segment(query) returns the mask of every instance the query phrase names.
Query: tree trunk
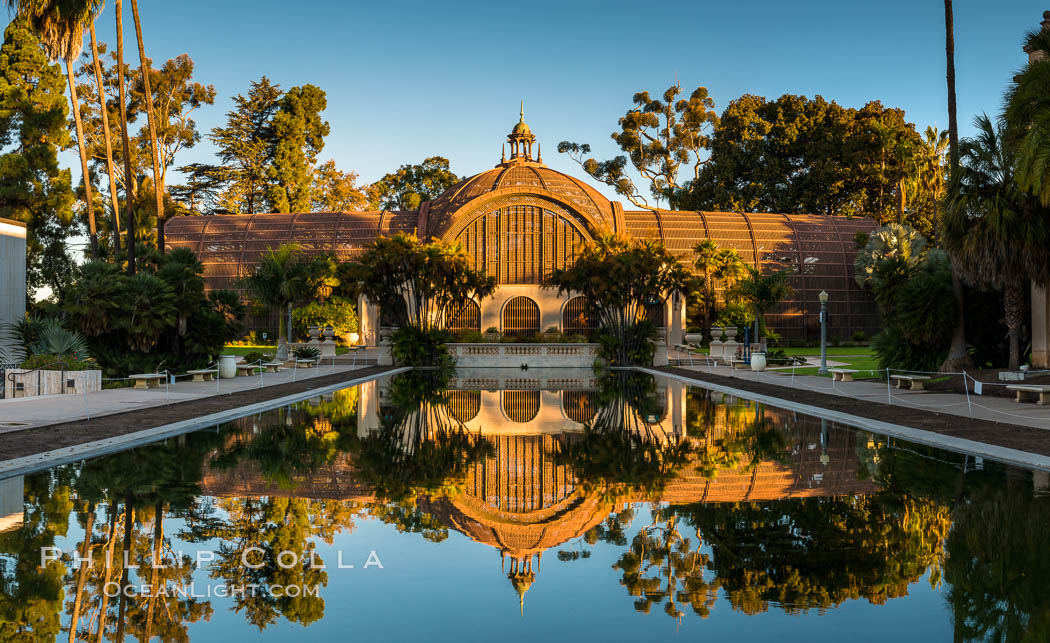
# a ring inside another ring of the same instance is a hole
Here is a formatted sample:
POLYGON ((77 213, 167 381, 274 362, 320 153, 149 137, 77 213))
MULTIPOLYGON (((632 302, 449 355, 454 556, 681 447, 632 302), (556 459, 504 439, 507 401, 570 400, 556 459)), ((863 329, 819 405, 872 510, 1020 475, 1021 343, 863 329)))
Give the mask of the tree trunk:
MULTIPOLYGON (((109 583, 111 578, 110 574, 113 567, 113 556, 116 540, 117 522, 118 518, 115 501, 110 500, 108 511, 110 512, 109 527, 109 539, 107 549, 107 556, 105 562, 105 570, 102 585, 104 589, 109 583)), ((96 643, 102 643, 108 612, 108 606, 109 594, 103 590, 99 610, 99 620, 96 643)))
POLYGON ((131 4, 135 27, 146 106, 148 127, 151 143, 152 159, 156 207, 158 242, 157 248, 163 255, 164 249, 164 208, 163 199, 164 191, 163 178, 160 172, 159 158, 154 109, 151 86, 149 61, 145 56, 139 12, 136 0, 131 0, 131 4))
POLYGON ((74 643, 76 636, 85 585, 89 570, 88 558, 91 551, 91 540, 93 532, 95 507, 93 503, 89 503, 85 522, 85 539, 82 546, 80 566, 77 575, 77 583, 70 622, 68 643, 74 643))
POLYGON ((144 640, 149 642, 152 638, 152 634, 157 594, 158 593, 157 582, 160 565, 160 554, 163 543, 163 502, 158 499, 155 504, 154 527, 154 539, 150 585, 151 589, 147 611, 145 635, 144 640))
POLYGON ((119 206, 113 160, 111 135, 108 117, 108 112, 101 67, 99 59, 94 22, 93 20, 89 26, 92 55, 105 142, 107 173, 109 178, 111 205, 113 212, 113 225, 114 247, 119 252, 121 248, 120 227, 119 206))
MULTIPOLYGON (((958 170, 959 159, 958 144, 958 129, 956 107, 953 18, 952 0, 945 0, 946 73, 948 96, 949 142, 950 154, 950 176, 954 177, 958 170)), ((962 283, 953 260, 952 265, 952 288, 956 306, 957 316, 947 359, 940 367, 941 372, 956 372, 960 370, 974 368, 967 353, 966 346, 964 310, 964 295, 962 283)))
MULTIPOLYGON (((133 546, 134 510, 132 504, 133 499, 130 493, 125 497, 125 518, 121 564, 122 564, 121 590, 119 600, 117 630, 115 634, 115 640, 119 643, 123 642, 125 629, 127 598, 130 576, 130 570, 128 565, 132 561, 133 546)), ((121 0, 116 0, 118 4, 121 0)))
POLYGON ((70 91, 70 100, 73 112, 84 186, 88 220, 90 253, 93 258, 98 256, 98 243, 94 212, 93 195, 89 171, 80 109, 74 74, 71 60, 65 60, 68 84, 70 91))
POLYGON ((1008 330, 1009 344, 1009 369, 1018 370, 1020 366, 1020 349, 1019 345, 1020 331, 1025 315, 1025 300, 1024 289, 1017 285, 1009 285, 1004 290, 1004 315, 1008 330))
POLYGON ((136 191, 132 189, 135 178, 131 163, 130 148, 126 109, 126 87, 124 69, 122 17, 122 0, 114 0, 116 25, 119 107, 122 143, 125 171, 125 218, 128 238, 127 242, 128 258, 128 275, 134 276, 136 271, 136 260, 135 256, 136 242, 136 224, 133 205, 136 195, 136 191))

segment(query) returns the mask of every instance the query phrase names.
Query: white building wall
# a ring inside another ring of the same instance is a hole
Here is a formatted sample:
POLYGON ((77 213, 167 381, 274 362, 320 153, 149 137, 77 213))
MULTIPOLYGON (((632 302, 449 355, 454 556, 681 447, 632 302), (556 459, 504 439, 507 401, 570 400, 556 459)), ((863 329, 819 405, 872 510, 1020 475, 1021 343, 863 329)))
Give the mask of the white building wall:
MULTIPOLYGON (((26 298, 26 228, 24 224, 6 219, 0 219, 0 328, 19 319, 24 315, 26 298)), ((0 350, 11 360, 11 343, 5 339, 6 333, 0 333, 0 350)))

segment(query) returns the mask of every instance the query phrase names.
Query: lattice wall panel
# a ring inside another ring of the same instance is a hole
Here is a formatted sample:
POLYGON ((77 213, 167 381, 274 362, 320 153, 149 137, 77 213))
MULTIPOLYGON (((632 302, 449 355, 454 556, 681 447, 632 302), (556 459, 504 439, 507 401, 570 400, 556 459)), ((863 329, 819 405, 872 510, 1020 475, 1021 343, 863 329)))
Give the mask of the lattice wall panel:
POLYGON ((539 308, 535 301, 527 297, 518 297, 511 299, 504 307, 502 317, 503 333, 512 336, 531 336, 537 334, 540 329, 540 319, 539 308))

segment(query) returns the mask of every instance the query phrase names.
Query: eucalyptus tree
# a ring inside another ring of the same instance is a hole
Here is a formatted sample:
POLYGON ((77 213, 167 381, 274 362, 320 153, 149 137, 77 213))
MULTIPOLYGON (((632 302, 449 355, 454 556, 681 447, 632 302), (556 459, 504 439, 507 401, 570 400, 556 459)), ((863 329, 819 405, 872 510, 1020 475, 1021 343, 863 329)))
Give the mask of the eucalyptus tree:
POLYGON ((558 151, 567 154, 595 179, 607 184, 638 207, 647 209, 651 207, 639 188, 626 172, 628 161, 649 185, 649 191, 656 201, 666 200, 672 210, 676 208, 686 184, 680 177, 683 172, 691 170, 690 180, 695 180, 706 163, 712 132, 719 120, 706 87, 699 86, 686 98, 679 98, 683 92, 681 85, 676 82, 659 97, 653 97, 646 91, 635 93, 633 99, 634 106, 619 119, 619 131, 613 132, 611 137, 625 154, 603 161, 585 157, 592 151, 590 145, 565 141, 559 142, 558 151))
POLYGON ((1009 367, 1016 370, 1020 364, 1020 330, 1025 316, 1025 291, 1030 280, 1044 277, 1050 270, 1050 212, 1033 196, 1021 189, 1015 177, 1016 152, 1004 137, 1003 131, 985 115, 976 120, 977 135, 961 143, 961 164, 950 184, 943 231, 943 242, 966 280, 976 285, 990 286, 1003 291, 1003 310, 1009 335, 1009 367))
POLYGON ((98 255, 98 243, 94 210, 93 190, 88 165, 86 147, 73 65, 82 51, 84 28, 92 23, 103 5, 103 0, 4 0, 10 9, 15 9, 28 23, 52 60, 62 60, 65 64, 82 172, 91 254, 98 255))
POLYGON ((156 117, 154 112, 153 95, 150 76, 150 60, 145 54, 140 18, 137 0, 131 0, 131 4, 135 28, 146 107, 148 128, 150 137, 150 147, 152 154, 153 176, 154 180, 153 185, 156 204, 157 229, 158 235, 158 250, 164 252, 164 205, 163 178, 161 173, 157 133, 156 117))

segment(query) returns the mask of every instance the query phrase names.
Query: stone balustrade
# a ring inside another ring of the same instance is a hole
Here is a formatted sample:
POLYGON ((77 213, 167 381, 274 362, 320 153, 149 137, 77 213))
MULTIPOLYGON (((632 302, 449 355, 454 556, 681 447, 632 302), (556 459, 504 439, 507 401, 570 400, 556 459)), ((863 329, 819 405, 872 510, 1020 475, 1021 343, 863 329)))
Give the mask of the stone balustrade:
POLYGON ((450 343, 447 349, 455 359, 458 367, 464 368, 479 367, 493 367, 520 368, 524 365, 529 368, 567 367, 580 368, 589 368, 598 357, 598 344, 592 343, 571 344, 559 343, 513 344, 496 344, 450 343))

